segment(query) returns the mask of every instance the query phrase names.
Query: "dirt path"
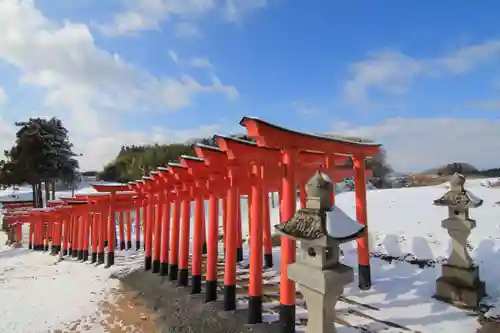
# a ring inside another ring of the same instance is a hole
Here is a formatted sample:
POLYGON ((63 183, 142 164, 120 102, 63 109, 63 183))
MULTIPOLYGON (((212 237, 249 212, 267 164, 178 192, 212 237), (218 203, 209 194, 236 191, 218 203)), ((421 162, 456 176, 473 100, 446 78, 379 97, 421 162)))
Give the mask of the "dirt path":
POLYGON ((112 290, 105 300, 99 304, 96 313, 89 317, 81 319, 69 324, 63 329, 54 331, 54 333, 79 333, 92 332, 97 330, 109 333, 155 333, 162 332, 161 328, 156 324, 158 313, 146 305, 146 302, 139 291, 133 290, 125 284, 121 284, 120 288, 112 290))
POLYGON ((123 284, 121 289, 112 291, 114 292, 101 305, 101 311, 104 317, 100 324, 106 332, 113 333, 155 333, 161 331, 155 324, 158 314, 147 306, 140 293, 123 284))

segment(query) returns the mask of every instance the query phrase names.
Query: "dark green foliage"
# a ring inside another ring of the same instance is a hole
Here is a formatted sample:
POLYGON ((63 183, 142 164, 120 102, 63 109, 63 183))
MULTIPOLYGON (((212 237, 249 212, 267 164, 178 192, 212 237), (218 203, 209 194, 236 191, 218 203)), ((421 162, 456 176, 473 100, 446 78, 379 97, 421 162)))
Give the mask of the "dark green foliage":
POLYGON ((95 171, 91 170, 89 171, 85 171, 81 172, 82 176, 89 177, 97 176, 98 175, 98 171, 95 171))
POLYGON ((123 182, 131 181, 138 179, 147 174, 152 170, 159 166, 164 166, 169 162, 174 161, 181 155, 185 154, 190 155, 194 155, 194 151, 189 144, 171 144, 169 145, 151 145, 127 147, 123 146, 115 160, 105 166, 102 172, 99 173, 98 178, 101 180, 123 182))
POLYGON ((500 168, 492 168, 494 169, 489 169, 481 171, 480 170, 480 174, 486 177, 500 177, 500 168))
POLYGON ((437 169, 437 174, 440 175, 452 175, 455 173, 460 173, 464 175, 469 175, 478 174, 479 170, 475 167, 468 163, 461 162, 459 163, 455 162, 453 163, 447 164, 447 165, 437 169))
MULTIPOLYGON (((182 155, 187 155, 196 156, 195 152, 191 145, 199 143, 207 145, 217 146, 213 138, 205 138, 201 139, 192 139, 185 143, 181 143, 146 145, 140 146, 136 145, 128 146, 122 146, 116 158, 105 166, 103 170, 99 173, 98 178, 100 180, 119 182, 126 182, 136 180, 148 174, 153 170, 160 166, 164 166, 169 162, 174 162, 182 155)), ((250 141, 255 141, 244 135, 235 135, 237 138, 250 141)))

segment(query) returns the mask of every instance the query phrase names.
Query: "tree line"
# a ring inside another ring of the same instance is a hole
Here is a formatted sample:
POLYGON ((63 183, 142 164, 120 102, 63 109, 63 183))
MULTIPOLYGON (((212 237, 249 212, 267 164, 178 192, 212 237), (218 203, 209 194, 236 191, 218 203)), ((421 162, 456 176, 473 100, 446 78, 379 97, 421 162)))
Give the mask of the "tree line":
MULTIPOLYGON (((122 146, 116 157, 104 167, 102 171, 98 173, 98 179, 104 181, 121 182, 123 183, 136 180, 148 174, 159 166, 164 166, 168 163, 177 161, 181 155, 187 155, 196 156, 195 152, 192 146, 197 143, 214 146, 218 146, 213 138, 202 138, 200 139, 193 139, 183 143, 160 144, 148 145, 140 145, 122 146)), ((237 138, 251 141, 253 140, 245 135, 233 135, 237 138)))

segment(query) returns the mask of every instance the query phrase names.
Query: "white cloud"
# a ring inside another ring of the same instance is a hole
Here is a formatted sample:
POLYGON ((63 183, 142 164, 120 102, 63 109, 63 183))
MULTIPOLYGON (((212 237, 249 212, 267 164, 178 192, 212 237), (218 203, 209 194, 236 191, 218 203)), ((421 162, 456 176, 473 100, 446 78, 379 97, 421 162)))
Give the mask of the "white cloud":
POLYGON ((200 32, 196 22, 214 12, 221 12, 228 21, 237 21, 246 13, 265 7, 267 4, 267 0, 128 0, 124 2, 126 9, 114 15, 112 22, 100 25, 101 31, 106 34, 114 36, 121 35, 132 35, 142 31, 151 30, 158 30, 161 22, 175 19, 182 21, 175 25, 175 35, 178 37, 188 37, 199 36, 200 32))
POLYGON ((387 152, 389 162, 398 171, 420 171, 454 162, 468 162, 479 168, 500 167, 500 163, 496 152, 500 146, 500 120, 482 119, 436 118, 392 118, 370 126, 359 127, 342 124, 342 128, 335 128, 334 132, 341 134, 365 137, 375 140, 383 145, 387 152))
MULTIPOLYGON (((152 127, 144 131, 124 131, 118 128, 111 123, 107 123, 106 130, 92 135, 70 132, 70 139, 75 146, 75 152, 84 155, 79 158, 81 170, 101 170, 104 164, 111 162, 117 155, 122 145, 133 145, 179 142, 185 142, 191 139, 206 138, 213 136, 215 133, 228 134, 234 134, 241 129, 239 126, 229 127, 218 124, 203 125, 189 129, 177 129, 152 127)), ((14 145, 16 129, 15 124, 0 117, 0 148, 1 150, 0 161, 3 157, 3 149, 9 149, 14 145)))
POLYGON ((1 86, 0 89, 0 105, 5 103, 7 100, 7 96, 4 89, 1 86))
MULTIPOLYGON (((220 93, 233 100, 238 93, 235 87, 224 85, 218 80, 210 84, 203 84, 188 76, 184 76, 179 79, 170 77, 159 78, 123 60, 119 55, 110 53, 97 47, 89 28, 83 24, 75 24, 67 21, 61 26, 54 24, 35 8, 35 2, 31 0, 10 0, 0 2, 0 59, 17 68, 20 74, 19 83, 42 88, 45 93, 45 100, 39 103, 40 108, 53 115, 61 118, 70 132, 76 150, 85 153, 85 158, 83 164, 95 165, 102 163, 100 157, 110 146, 109 137, 127 141, 128 137, 135 138, 134 133, 124 133, 118 128, 113 127, 119 116, 120 111, 134 112, 174 110, 184 108, 191 104, 194 96, 201 93, 220 93)), ((7 148, 11 145, 3 141, 1 148, 7 148)), ((155 2, 145 1, 150 6, 155 2)), ((18 114, 21 119, 26 117, 18 114)))
POLYGON ((169 49, 168 53, 169 57, 177 64, 181 65, 185 65, 193 67, 204 68, 210 68, 214 67, 212 63, 207 58, 203 57, 196 57, 188 59, 181 59, 178 54, 174 51, 169 49))
POLYGON ((170 51, 169 49, 168 54, 172 60, 173 61, 176 63, 178 63, 179 62, 177 53, 171 50, 170 51))
POLYGON ((323 112, 324 110, 323 108, 318 106, 303 102, 304 101, 296 101, 291 103, 291 107, 296 111, 298 115, 305 116, 309 116, 318 115, 318 114, 323 112))
POLYGON ((112 22, 101 26, 101 30, 105 33, 111 35, 127 35, 146 30, 154 30, 159 29, 159 24, 164 20, 170 19, 173 17, 187 18, 186 19, 198 17, 213 9, 215 5, 215 0, 133 0, 125 2, 127 9, 124 11, 116 14, 112 22))
POLYGON ((370 54, 369 59, 351 64, 352 77, 345 85, 345 94, 348 101, 360 103, 365 102, 370 90, 378 90, 386 93, 399 94, 404 94, 413 81, 419 76, 437 76, 447 74, 462 74, 471 71, 495 58, 500 57, 500 40, 463 47, 447 54, 433 58, 420 59, 411 57, 400 52, 385 51, 370 54))
POLYGON ((197 58, 193 58, 190 62, 192 66, 197 67, 211 67, 213 66, 208 59, 201 57, 195 57, 197 58))
POLYGON ((13 123, 10 123, 0 116, 0 160, 2 160, 4 156, 3 151, 11 148, 15 140, 15 137, 16 129, 13 123))
POLYGON ((248 12, 263 8, 267 6, 267 0, 225 0, 224 12, 227 20, 234 22, 240 20, 243 15, 248 12))
POLYGON ((475 100, 467 103, 467 106, 480 110, 500 110, 500 100, 475 100))
POLYGON ((177 24, 176 24, 174 28, 174 36, 178 38, 190 38, 201 37, 202 33, 198 25, 194 23, 190 22, 181 22, 177 24))

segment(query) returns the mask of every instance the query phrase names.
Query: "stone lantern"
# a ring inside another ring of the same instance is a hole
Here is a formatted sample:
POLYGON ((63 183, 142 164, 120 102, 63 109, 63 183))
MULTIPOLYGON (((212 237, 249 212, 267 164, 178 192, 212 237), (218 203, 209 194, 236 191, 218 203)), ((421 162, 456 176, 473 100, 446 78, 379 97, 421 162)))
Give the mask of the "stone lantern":
POLYGON ((467 248, 467 240, 471 233, 471 230, 476 227, 476 221, 469 218, 469 209, 480 207, 484 202, 465 189, 466 178, 459 173, 455 173, 450 181, 450 190, 442 197, 434 201, 435 205, 448 207, 449 213, 449 217, 442 221, 442 227, 446 229, 452 240, 452 252, 446 263, 442 267, 442 275, 436 280, 436 298, 462 307, 475 308, 479 305, 480 300, 485 296, 485 284, 479 278, 479 268, 473 264, 467 248))
POLYGON ((354 280, 353 269, 339 262, 340 251, 339 244, 361 237, 365 229, 363 225, 349 217, 337 207, 330 205, 330 195, 333 190, 333 184, 322 173, 318 172, 309 181, 306 186, 307 199, 306 208, 299 209, 291 220, 275 226, 277 233, 300 242, 302 253, 297 262, 288 265, 288 278, 298 283, 307 304, 309 318, 308 319, 307 333, 336 333, 335 323, 335 305, 345 286, 354 280))

